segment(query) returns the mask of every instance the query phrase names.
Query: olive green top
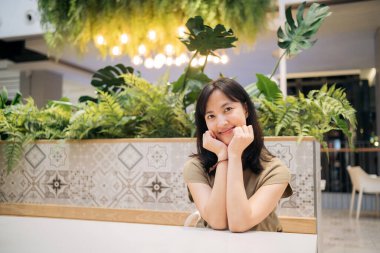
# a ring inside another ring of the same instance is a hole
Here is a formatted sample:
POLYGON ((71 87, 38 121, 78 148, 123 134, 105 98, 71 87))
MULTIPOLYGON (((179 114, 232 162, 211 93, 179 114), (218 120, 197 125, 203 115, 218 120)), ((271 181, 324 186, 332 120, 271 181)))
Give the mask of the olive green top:
MULTIPOLYGON (((243 171, 243 177, 245 189, 248 199, 261 187, 266 185, 288 183, 288 185, 282 196, 284 198, 291 196, 293 193, 292 189, 289 183, 291 178, 289 170, 278 158, 274 157, 268 162, 261 161, 263 171, 259 174, 254 174, 251 170, 247 169, 243 171)), ((185 163, 183 173, 184 179, 186 183, 203 183, 213 187, 215 175, 208 175, 197 158, 192 158, 185 163)), ((252 228, 251 230, 268 231, 282 231, 282 227, 274 210, 263 221, 252 228)), ((190 192, 189 193, 189 198, 193 202, 190 192)), ((207 224, 203 219, 201 223, 207 224)))

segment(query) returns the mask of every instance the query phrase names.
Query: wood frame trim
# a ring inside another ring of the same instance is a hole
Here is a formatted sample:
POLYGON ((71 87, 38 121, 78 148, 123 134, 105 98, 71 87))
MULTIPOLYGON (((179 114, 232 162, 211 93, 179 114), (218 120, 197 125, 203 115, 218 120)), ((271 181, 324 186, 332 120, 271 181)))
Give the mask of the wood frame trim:
MULTIPOLYGON (((38 144, 51 143, 66 143, 70 144, 101 143, 126 143, 124 142, 133 143, 156 142, 192 142, 190 141, 196 142, 196 138, 118 138, 114 139, 83 139, 79 140, 75 139, 71 140, 66 139, 56 140, 37 140, 33 142, 38 144)), ((297 141, 299 137, 293 136, 268 136, 264 137, 264 141, 297 141)), ((302 137, 302 142, 306 142, 315 141, 314 137, 308 136, 302 137)), ((0 141, 0 144, 5 144, 7 141, 0 141)))
MULTIPOLYGON (((0 203, 0 215, 25 216, 38 217, 57 218, 76 219, 102 221, 121 222, 135 223, 152 224, 168 225, 183 226, 185 220, 190 214, 189 212, 177 211, 160 211, 146 210, 124 209, 100 208, 71 206, 26 204, 18 204, 0 203)), ((317 232, 316 219, 312 217, 298 217, 280 216, 279 218, 283 228, 283 232, 293 233, 316 234, 317 232)))

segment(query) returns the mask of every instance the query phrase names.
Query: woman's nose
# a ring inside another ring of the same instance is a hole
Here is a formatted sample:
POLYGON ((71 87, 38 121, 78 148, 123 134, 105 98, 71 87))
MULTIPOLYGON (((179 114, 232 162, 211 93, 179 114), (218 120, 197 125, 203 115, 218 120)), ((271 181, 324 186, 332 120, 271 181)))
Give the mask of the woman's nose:
POLYGON ((218 127, 222 127, 226 125, 227 123, 227 119, 224 117, 218 117, 218 122, 217 120, 218 126, 218 127))

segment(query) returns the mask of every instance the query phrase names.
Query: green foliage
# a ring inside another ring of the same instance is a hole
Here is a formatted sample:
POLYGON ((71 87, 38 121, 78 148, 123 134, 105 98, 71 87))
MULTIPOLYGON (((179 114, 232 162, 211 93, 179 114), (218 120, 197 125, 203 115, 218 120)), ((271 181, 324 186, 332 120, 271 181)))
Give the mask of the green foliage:
POLYGON ((204 25, 202 16, 195 16, 197 17, 191 18, 187 21, 186 26, 189 30, 188 37, 180 38, 180 41, 186 46, 189 51, 195 51, 202 55, 206 56, 210 54, 215 55, 214 50, 235 47, 232 43, 238 40, 234 35, 232 29, 227 30, 224 26, 220 24, 216 25, 214 29, 208 25, 204 25))
POLYGON ((137 0, 102 1, 66 0, 39 0, 38 4, 41 15, 41 22, 48 32, 44 36, 50 48, 59 51, 67 44, 74 46, 82 53, 87 51, 89 42, 93 41, 97 35, 103 34, 107 43, 99 48, 103 56, 109 55, 113 46, 120 41, 120 35, 124 33, 129 34, 129 40, 126 45, 122 45, 121 50, 131 56, 136 55, 138 46, 143 43, 150 49, 164 48, 166 44, 171 43, 182 52, 183 48, 180 43, 175 44, 178 27, 183 26, 188 18, 199 15, 205 18, 205 22, 213 26, 221 23, 234 28, 241 41, 250 44, 254 42, 255 36, 259 30, 266 26, 267 12, 274 10, 274 1, 253 0, 237 1, 210 0, 206 1, 168 0, 147 0, 143 1, 137 0), (153 42, 146 40, 147 32, 153 28, 159 35, 157 41, 153 42))
POLYGON ((8 92, 6 88, 7 87, 3 87, 3 89, 4 90, 0 91, 0 109, 4 109, 7 105, 15 105, 21 103, 22 95, 18 91, 13 99, 14 100, 9 101, 10 99, 8 97, 8 92))
MULTIPOLYGON (((100 69, 92 76, 91 85, 98 91, 104 92, 110 94, 116 93, 120 92, 125 84, 123 77, 121 75, 129 73, 133 74, 135 70, 131 67, 127 67, 122 64, 118 64, 114 66, 107 66, 104 68, 100 69)), ((99 99, 88 96, 82 96, 79 98, 79 102, 84 102, 89 101, 98 102, 99 99)))
POLYGON ((286 51, 286 54, 292 56, 296 55, 302 51, 311 47, 316 41, 312 41, 311 37, 316 34, 321 25, 325 18, 331 14, 328 7, 322 4, 314 3, 310 6, 309 10, 306 16, 304 18, 304 9, 307 2, 303 2, 297 9, 296 20, 293 19, 291 11, 291 7, 287 8, 286 14, 285 32, 280 26, 277 32, 278 39, 278 46, 286 51))
POLYGON ((70 120, 70 123, 66 130, 65 137, 71 139, 82 139, 105 138, 112 138, 129 137, 133 136, 133 133, 128 133, 125 128, 128 129, 128 125, 134 118, 126 116, 118 101, 119 97, 118 93, 114 96, 101 91, 98 92, 100 102, 96 103, 89 101, 85 104, 81 104, 79 109, 70 120))
POLYGON ((36 139, 60 139, 64 137, 63 131, 69 123, 71 115, 71 108, 65 102, 65 98, 60 101, 47 103, 49 104, 40 110, 35 105, 33 99, 28 98, 25 104, 18 104, 12 105, 0 110, 0 135, 2 140, 6 140, 5 149, 5 155, 7 159, 7 170, 9 173, 21 156, 25 145, 36 139))
POLYGON ((171 92, 167 85, 152 85, 145 80, 129 73, 120 76, 124 81, 123 89, 119 93, 108 94, 99 90, 99 102, 95 103, 90 101, 86 104, 82 104, 80 109, 74 114, 67 129, 66 134, 66 138, 79 139, 137 137, 188 137, 191 133, 191 122, 188 115, 184 111, 182 105, 182 98, 171 92))
POLYGON ((212 80, 204 73, 204 71, 209 55, 218 56, 214 51, 220 49, 226 49, 236 46, 232 44, 238 40, 231 29, 227 30, 223 25, 219 24, 213 28, 204 24, 203 17, 197 16, 192 18, 187 21, 186 26, 189 31, 186 38, 180 38, 180 41, 186 46, 189 51, 195 51, 185 71, 185 73, 180 76, 178 80, 172 83, 172 92, 183 94, 183 106, 186 108, 195 103, 204 85, 212 80), (192 60, 199 54, 206 56, 205 61, 203 66, 199 68, 193 67, 191 66, 192 60))
MULTIPOLYGON (((325 134, 332 130, 339 130, 343 132, 348 139, 352 147, 353 144, 352 133, 356 128, 357 121, 356 120, 355 111, 347 99, 344 90, 340 88, 335 88, 335 85, 328 88, 326 84, 319 90, 312 90, 306 97, 301 92, 298 97, 292 96, 283 97, 281 93, 274 93, 262 91, 263 96, 256 96, 251 98, 258 104, 258 109, 259 119, 263 128, 265 136, 298 136, 300 142, 304 136, 314 136, 325 148, 327 144, 323 139, 325 134)), ((262 76, 263 79, 268 79, 264 82, 270 82, 269 78, 262 76)), ((256 87, 260 90, 262 88, 256 87)))
POLYGON ((310 6, 309 11, 304 19, 304 10, 306 3, 305 1, 298 7, 296 15, 296 20, 293 19, 291 10, 291 6, 287 8, 286 13, 285 32, 280 26, 277 32, 278 42, 278 46, 285 50, 277 62, 271 74, 270 78, 273 76, 277 69, 282 58, 286 55, 290 56, 294 56, 298 54, 304 50, 309 48, 315 44, 316 40, 312 41, 311 37, 315 35, 319 29, 325 18, 331 14, 329 11, 329 7, 322 4, 314 3, 310 6))

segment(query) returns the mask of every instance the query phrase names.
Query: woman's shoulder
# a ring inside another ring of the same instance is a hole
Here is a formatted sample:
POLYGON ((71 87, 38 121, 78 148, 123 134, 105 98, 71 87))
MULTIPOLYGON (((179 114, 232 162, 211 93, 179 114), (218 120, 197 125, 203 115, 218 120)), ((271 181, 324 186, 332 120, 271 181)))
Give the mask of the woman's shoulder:
POLYGON ((190 158, 185 162, 184 167, 184 169, 189 168, 195 167, 200 169, 204 168, 203 167, 199 158, 195 156, 190 158))
POLYGON ((290 172, 288 167, 277 157, 273 156, 274 157, 268 157, 268 159, 261 159, 261 164, 263 169, 261 177, 269 177, 269 178, 274 176, 285 179, 290 180, 290 172))
POLYGON ((208 178, 204 168, 203 167, 200 160, 196 157, 191 158, 185 162, 183 169, 183 175, 185 182, 189 183, 192 182, 208 182, 207 178, 208 178))

